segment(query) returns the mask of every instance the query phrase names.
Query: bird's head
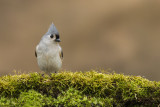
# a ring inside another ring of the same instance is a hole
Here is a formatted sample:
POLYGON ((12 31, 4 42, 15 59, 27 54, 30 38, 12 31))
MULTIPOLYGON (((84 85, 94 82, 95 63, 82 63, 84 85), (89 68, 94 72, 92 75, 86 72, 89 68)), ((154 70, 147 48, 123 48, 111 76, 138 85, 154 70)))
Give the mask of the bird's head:
POLYGON ((48 44, 53 43, 54 44, 55 43, 56 44, 61 41, 60 38, 59 33, 54 24, 52 23, 49 28, 48 31, 42 38, 43 41, 48 44))

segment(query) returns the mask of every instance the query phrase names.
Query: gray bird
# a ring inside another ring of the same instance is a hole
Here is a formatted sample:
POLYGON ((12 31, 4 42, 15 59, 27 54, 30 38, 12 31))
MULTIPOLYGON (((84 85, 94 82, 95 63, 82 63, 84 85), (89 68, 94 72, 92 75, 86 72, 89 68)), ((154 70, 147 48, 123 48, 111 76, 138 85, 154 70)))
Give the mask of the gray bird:
POLYGON ((38 65, 40 69, 48 74, 52 73, 56 73, 60 69, 62 65, 63 53, 62 49, 59 44, 60 40, 60 38, 59 33, 54 24, 52 23, 49 28, 47 33, 42 37, 39 43, 36 48, 35 55, 37 58, 38 65))

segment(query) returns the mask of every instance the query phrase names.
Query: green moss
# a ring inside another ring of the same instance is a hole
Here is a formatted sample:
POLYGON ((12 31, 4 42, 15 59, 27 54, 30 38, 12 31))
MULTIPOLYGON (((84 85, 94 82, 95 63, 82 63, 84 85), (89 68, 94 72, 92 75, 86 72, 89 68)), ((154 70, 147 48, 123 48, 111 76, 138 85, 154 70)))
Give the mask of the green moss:
MULTIPOLYGON (((42 76, 41 74, 37 73, 24 74, 11 76, 11 75, 0 77, 0 105, 19 105, 24 106, 28 104, 32 104, 36 107, 41 106, 60 106, 58 105, 65 106, 111 106, 115 106, 119 107, 124 106, 158 106, 160 103, 160 82, 150 81, 146 79, 139 76, 126 76, 122 74, 110 73, 106 74, 97 72, 93 70, 86 72, 64 72, 53 74, 50 76, 46 75, 42 76)), ((106 71, 101 71, 104 72, 106 71)))

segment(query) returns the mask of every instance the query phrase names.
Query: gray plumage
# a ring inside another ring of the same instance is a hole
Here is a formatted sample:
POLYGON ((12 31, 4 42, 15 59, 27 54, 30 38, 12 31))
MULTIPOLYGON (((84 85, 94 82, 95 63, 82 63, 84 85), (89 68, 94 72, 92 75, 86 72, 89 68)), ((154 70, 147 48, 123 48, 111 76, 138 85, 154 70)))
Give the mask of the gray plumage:
POLYGON ((48 31, 45 35, 54 34, 60 35, 59 34, 59 33, 54 24, 52 23, 49 28, 48 31))
POLYGON ((37 62, 39 67, 42 71, 44 71, 49 74, 53 72, 54 73, 55 73, 60 69, 62 65, 62 61, 63 55, 62 49, 59 44, 60 40, 59 32, 58 31, 53 23, 52 23, 49 28, 47 33, 42 37, 38 45, 37 45, 35 54, 37 58, 37 62))

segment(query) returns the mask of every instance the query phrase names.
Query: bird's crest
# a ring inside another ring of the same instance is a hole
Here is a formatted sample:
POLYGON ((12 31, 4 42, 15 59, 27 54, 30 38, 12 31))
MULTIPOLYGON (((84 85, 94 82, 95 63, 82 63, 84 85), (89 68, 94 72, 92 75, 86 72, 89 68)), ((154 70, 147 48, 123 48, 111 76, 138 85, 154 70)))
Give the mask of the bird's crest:
POLYGON ((53 25, 53 21, 49 28, 47 33, 45 35, 55 34, 59 34, 59 33, 54 24, 53 25))

